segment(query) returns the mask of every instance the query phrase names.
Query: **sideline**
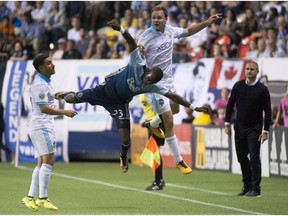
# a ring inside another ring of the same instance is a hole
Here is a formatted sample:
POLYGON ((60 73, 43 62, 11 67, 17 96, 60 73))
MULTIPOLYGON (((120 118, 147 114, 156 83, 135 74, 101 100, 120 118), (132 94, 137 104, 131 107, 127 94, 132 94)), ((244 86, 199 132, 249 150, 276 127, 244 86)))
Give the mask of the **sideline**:
MULTIPOLYGON (((246 210, 232 207, 228 206, 204 202, 192 199, 184 198, 171 195, 169 195, 157 192, 148 191, 119 185, 113 184, 108 183, 96 180, 92 180, 73 176, 57 173, 53 172, 52 175, 62 177, 67 179, 74 180, 91 183, 120 189, 127 190, 144 193, 172 199, 184 201, 203 205, 208 206, 230 210, 231 210, 248 214, 259 215, 268 215, 264 213, 263 213, 246 210)), ((19 169, 32 171, 33 169, 23 166, 18 166, 19 169)), ((175 187, 180 187, 174 184, 168 184, 175 187)))

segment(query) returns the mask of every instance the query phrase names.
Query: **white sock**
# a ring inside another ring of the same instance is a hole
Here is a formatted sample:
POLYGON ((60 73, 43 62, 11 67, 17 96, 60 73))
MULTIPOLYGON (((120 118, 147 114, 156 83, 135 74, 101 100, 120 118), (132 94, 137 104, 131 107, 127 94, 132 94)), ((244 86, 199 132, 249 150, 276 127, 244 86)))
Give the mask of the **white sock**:
POLYGON ((39 198, 43 198, 48 197, 48 195, 47 191, 50 180, 51 173, 52 169, 52 166, 48 164, 45 164, 43 163, 40 169, 39 176, 39 198))
POLYGON ((150 126, 154 128, 158 128, 159 126, 159 125, 162 121, 159 115, 156 115, 150 122, 150 126))
POLYGON ((175 135, 171 137, 169 137, 165 139, 168 144, 169 147, 171 152, 172 152, 174 159, 177 165, 180 161, 184 160, 183 159, 180 154, 178 143, 178 141, 176 137, 176 135, 175 135))
POLYGON ((29 197, 34 197, 38 191, 39 185, 39 172, 40 168, 36 166, 32 174, 32 178, 29 191, 28 194, 29 197))

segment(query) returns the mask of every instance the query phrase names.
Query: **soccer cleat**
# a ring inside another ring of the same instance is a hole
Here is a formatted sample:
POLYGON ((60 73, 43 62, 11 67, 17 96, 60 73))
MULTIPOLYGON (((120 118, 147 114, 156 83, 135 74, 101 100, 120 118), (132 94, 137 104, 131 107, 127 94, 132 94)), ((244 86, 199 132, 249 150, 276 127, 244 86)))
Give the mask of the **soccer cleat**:
POLYGON ((142 126, 147 128, 153 132, 157 137, 161 138, 165 138, 165 134, 163 130, 162 129, 158 127, 159 128, 155 128, 151 127, 151 126, 149 121, 145 122, 142 124, 142 126))
POLYGON ((58 91, 60 92, 56 92, 54 96, 55 99, 59 100, 64 99, 64 98, 67 93, 66 91, 58 91))
POLYGON ((254 190, 253 189, 249 191, 243 196, 254 197, 261 197, 261 195, 260 191, 254 190))
POLYGON ((122 155, 120 152, 120 168, 124 174, 125 173, 128 171, 128 159, 127 155, 122 155))
POLYGON ((191 173, 192 171, 192 169, 188 166, 187 165, 183 160, 181 161, 177 164, 177 168, 184 174, 186 174, 186 175, 191 173))
POLYGON ((148 186, 145 190, 162 190, 165 185, 165 181, 163 180, 161 180, 160 183, 156 183, 156 181, 153 182, 152 185, 148 186))
POLYGON ((236 195, 239 196, 243 196, 252 189, 250 188, 252 187, 246 187, 244 186, 239 194, 236 195))
POLYGON ((25 197, 22 199, 22 203, 31 210, 34 211, 38 211, 38 207, 37 207, 35 202, 33 198, 31 197, 25 197))
POLYGON ((44 208, 50 210, 56 211, 59 209, 55 206, 54 206, 52 202, 48 199, 37 199, 36 201, 36 205, 44 208))

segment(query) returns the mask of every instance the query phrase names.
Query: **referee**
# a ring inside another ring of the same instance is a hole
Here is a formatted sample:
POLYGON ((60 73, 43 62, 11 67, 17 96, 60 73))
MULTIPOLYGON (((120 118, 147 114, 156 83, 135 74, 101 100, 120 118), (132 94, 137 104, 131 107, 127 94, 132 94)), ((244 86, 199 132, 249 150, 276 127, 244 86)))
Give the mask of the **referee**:
POLYGON ((231 136, 231 132, 230 121, 234 106, 236 103, 236 121, 234 126, 236 151, 237 157, 241 167, 243 187, 241 191, 238 195, 241 196, 247 196, 256 197, 261 196, 261 186, 260 188, 261 176, 260 147, 263 142, 268 139, 268 135, 271 118, 271 103, 269 91, 266 86, 265 86, 257 80, 257 75, 259 71, 259 68, 257 63, 253 61, 246 63, 245 70, 245 80, 238 81, 233 87, 227 104, 225 122, 225 133, 229 136, 231 136))

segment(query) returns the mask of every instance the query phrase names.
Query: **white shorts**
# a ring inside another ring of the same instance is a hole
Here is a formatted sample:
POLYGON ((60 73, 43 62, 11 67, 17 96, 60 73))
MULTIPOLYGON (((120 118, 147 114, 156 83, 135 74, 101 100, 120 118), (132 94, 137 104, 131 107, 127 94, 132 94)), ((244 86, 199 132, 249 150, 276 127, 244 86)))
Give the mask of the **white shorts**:
POLYGON ((157 114, 161 115, 161 114, 171 110, 170 101, 170 99, 162 95, 154 93, 147 93, 149 94, 145 94, 145 96, 148 102, 157 113, 157 114))
POLYGON ((37 130, 34 130, 29 132, 29 135, 31 139, 32 143, 34 147, 34 157, 37 158, 40 156, 48 154, 55 153, 56 145, 55 133, 54 130, 45 128, 37 130))

